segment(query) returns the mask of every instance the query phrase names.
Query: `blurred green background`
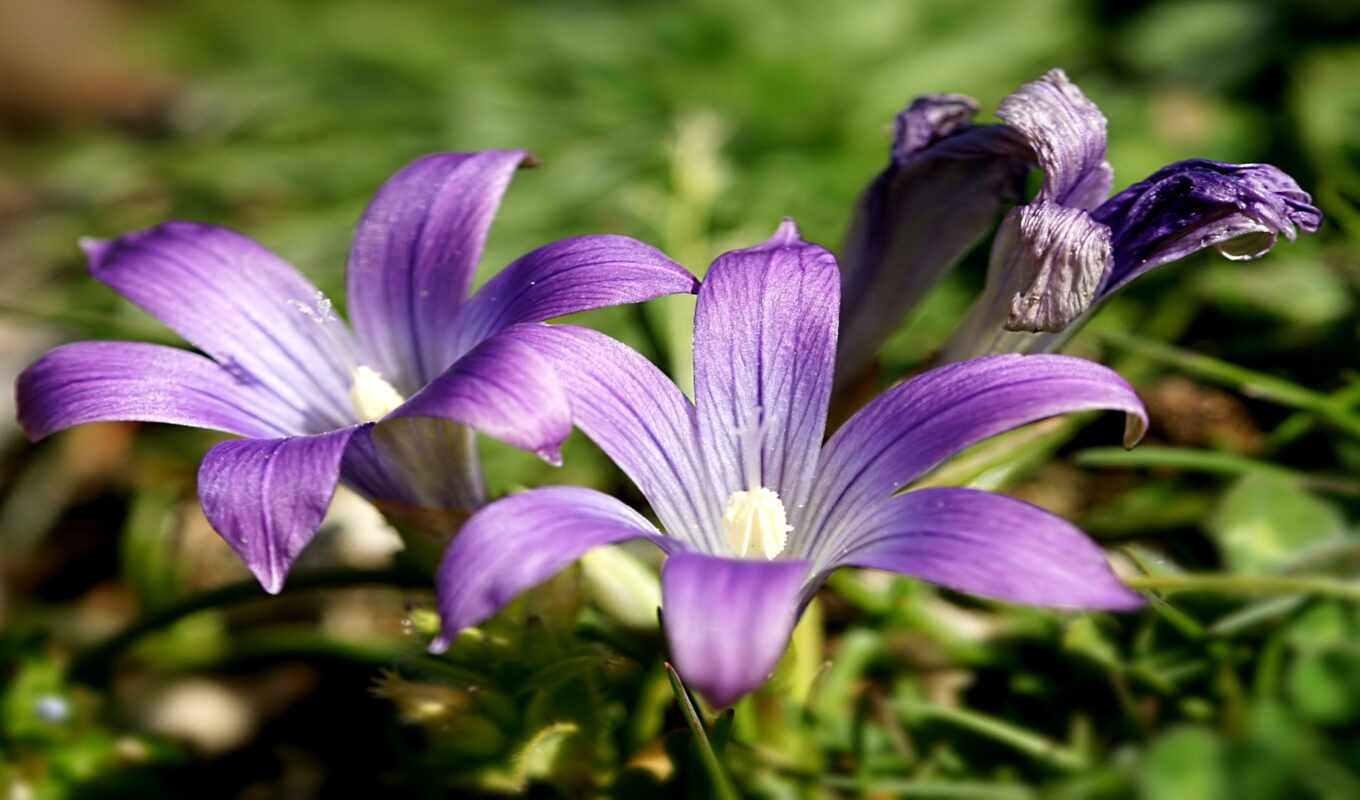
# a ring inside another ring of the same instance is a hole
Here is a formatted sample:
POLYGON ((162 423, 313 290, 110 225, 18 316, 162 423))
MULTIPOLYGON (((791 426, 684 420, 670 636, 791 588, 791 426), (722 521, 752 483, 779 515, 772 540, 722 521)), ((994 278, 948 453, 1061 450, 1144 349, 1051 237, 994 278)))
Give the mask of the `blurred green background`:
MULTIPOLYGON (((343 267, 355 218, 381 181, 412 158, 431 151, 523 146, 542 163, 517 175, 490 235, 481 279, 532 247, 569 235, 617 231, 651 242, 699 273, 718 252, 762 240, 786 214, 814 241, 837 245, 857 194, 886 161, 892 117, 915 94, 948 91, 974 95, 987 115, 1018 84, 1060 65, 1108 115, 1117 190, 1180 158, 1275 162, 1311 191, 1329 219, 1321 233, 1245 265, 1199 256, 1148 277, 1107 307, 1072 350, 1113 364, 1137 384, 1155 419, 1149 442, 1129 456, 1103 448, 1119 440, 1111 419, 1037 428, 959 465, 953 478, 1005 490, 1063 513, 1120 552, 1128 570, 1221 572, 1221 592, 1177 594, 1137 617, 1067 617, 979 602, 872 574, 836 581, 821 603, 778 678, 714 733, 742 791, 768 797, 1360 798, 1360 441, 1354 435, 1360 234, 1360 7, 1338 2, 812 2, 479 2, 0 0, 0 373, 7 382, 46 348, 69 338, 122 338, 176 343, 174 335, 87 276, 76 242, 182 217, 234 226, 285 256, 343 304, 343 267)), ((289 798, 395 791, 402 796, 705 797, 709 791, 661 672, 659 635, 618 623, 576 570, 508 613, 484 645, 442 660, 423 657, 432 599, 420 587, 301 590, 276 598, 220 592, 209 610, 181 615, 186 599, 246 577, 197 511, 193 474, 213 435, 155 426, 92 425, 32 446, 21 441, 8 390, 0 408, 0 788, 7 798, 174 796, 289 798), (151 614, 145 635, 100 649, 100 643, 151 614)), ((981 284, 984 246, 913 315, 883 353, 882 383, 923 366, 981 284)), ((394 540, 363 501, 343 496, 299 571, 382 569, 394 540)), ((563 470, 484 442, 493 490, 553 481, 589 484, 638 498, 588 442, 573 438, 563 470)), ((683 370, 685 301, 591 314, 589 321, 683 370)))

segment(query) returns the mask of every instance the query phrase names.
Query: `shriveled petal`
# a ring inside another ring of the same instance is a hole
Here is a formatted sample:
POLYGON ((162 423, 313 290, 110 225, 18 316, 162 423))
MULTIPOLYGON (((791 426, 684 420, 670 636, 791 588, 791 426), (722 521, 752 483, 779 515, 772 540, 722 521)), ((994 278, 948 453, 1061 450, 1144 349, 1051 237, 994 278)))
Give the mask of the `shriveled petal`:
POLYGON ((272 439, 231 440, 218 444, 203 458, 198 475, 198 492, 207 520, 233 548, 269 593, 279 592, 295 559, 311 540, 320 525, 336 488, 346 447, 358 426, 322 434, 272 439))
POLYGON ((1211 246, 1230 259, 1257 258, 1270 250, 1280 234, 1292 241, 1298 228, 1310 233, 1317 231, 1323 217, 1308 196, 1288 174, 1268 164, 1232 164, 1203 160, 1191 160, 1171 164, 1109 199, 1094 212, 1095 219, 1113 229, 1114 257, 1113 268, 1100 289, 1105 297, 1148 270, 1211 246))
POLYGON ((701 692, 717 708, 727 707, 768 680, 784 651, 801 610, 800 599, 809 568, 805 561, 761 561, 722 558, 685 552, 669 555, 662 569, 663 619, 674 665, 686 683, 701 692))
POLYGON ((1053 69, 1037 80, 1025 84, 1003 100, 996 115, 1023 136, 1045 174, 1045 182, 1038 199, 1078 209, 1091 209, 1105 199, 1111 187, 1114 172, 1106 160, 1106 121, 1099 109, 1060 69, 1053 69))
POLYGON ((319 290, 292 267, 255 241, 224 228, 187 222, 170 222, 110 241, 83 240, 93 275, 168 325, 244 383, 260 385, 307 422, 300 430, 315 433, 340 427, 355 421, 347 397, 355 364, 350 334, 319 290))
POLYGON ((377 192, 358 223, 348 263, 348 310, 368 361, 404 394, 411 394, 450 364, 446 354, 455 333, 455 318, 468 290, 493 219, 515 170, 527 159, 527 153, 517 150, 440 154, 420 158, 393 175, 377 192))
POLYGON ((18 419, 26 434, 35 440, 72 426, 97 421, 148 421, 215 429, 251 437, 272 437, 286 434, 301 422, 294 410, 257 386, 246 384, 211 360, 184 350, 143 343, 119 342, 80 342, 55 348, 29 367, 17 378, 16 389, 18 419))
POLYGON ((894 498, 865 530, 847 544, 845 552, 836 558, 837 565, 875 568, 910 575, 954 590, 1018 603, 1055 608, 1111 610, 1130 610, 1142 607, 1144 600, 1115 577, 1103 551, 1075 526, 1041 508, 1004 496, 970 489, 940 488, 916 490, 894 498))
POLYGON ((435 581, 443 632, 430 646, 431 652, 444 652, 461 630, 486 620, 522 592, 550 577, 595 547, 643 537, 668 550, 675 544, 661 535, 645 518, 618 500, 597 491, 573 487, 547 487, 512 495, 489 505, 470 518, 445 552, 435 581))
POLYGON ((919 97, 897 117, 891 162, 862 193, 842 251, 843 284, 837 378, 839 384, 855 379, 909 310, 991 230, 1004 204, 1020 200, 1032 156, 1017 133, 1006 126, 975 126, 970 121, 977 109, 976 102, 960 94, 919 97))
POLYGON ((699 294, 694 321, 694 368, 699 437, 722 499, 735 492, 765 487, 777 491, 786 506, 801 506, 806 499, 824 432, 831 386, 837 331, 839 275, 834 257, 821 247, 802 241, 793 222, 787 220, 770 240, 759 246, 723 254, 711 266, 699 294))
POLYGON ((690 272, 652 247, 629 237, 613 235, 592 235, 561 240, 539 248, 516 260, 484 285, 466 305, 458 325, 459 348, 466 348, 515 323, 537 322, 596 308, 638 302, 670 294, 696 292, 700 283, 690 272))
POLYGON ((570 399, 574 423, 602 449, 641 490, 667 532, 706 552, 726 552, 719 535, 720 506, 698 446, 695 410, 669 378, 637 352, 601 333, 573 326, 537 326, 526 329, 527 340, 554 365, 570 399))
POLYGON ((552 463, 560 464, 560 447, 571 431, 572 419, 570 402, 553 366, 532 344, 532 325, 521 325, 506 329, 475 347, 390 414, 384 421, 418 417, 442 419, 466 425, 485 434, 534 453, 552 463))
POLYGON ((1041 200, 1010 212, 994 240, 985 287, 942 350, 943 361, 954 361, 1001 352, 1017 338, 1008 331, 1061 332, 1091 307, 1111 262, 1111 233, 1108 227, 1095 221, 1088 212, 1041 200))
POLYGON ((1049 355, 1003 355, 961 362, 929 371, 885 392, 850 419, 827 443, 819 469, 817 487, 810 509, 807 539, 799 540, 799 555, 816 558, 820 566, 890 496, 946 459, 982 439, 1049 417, 1082 411, 1109 409, 1126 413, 1125 445, 1130 447, 1140 439, 1147 425, 1146 411, 1133 389, 1111 369, 1083 359, 1049 355))

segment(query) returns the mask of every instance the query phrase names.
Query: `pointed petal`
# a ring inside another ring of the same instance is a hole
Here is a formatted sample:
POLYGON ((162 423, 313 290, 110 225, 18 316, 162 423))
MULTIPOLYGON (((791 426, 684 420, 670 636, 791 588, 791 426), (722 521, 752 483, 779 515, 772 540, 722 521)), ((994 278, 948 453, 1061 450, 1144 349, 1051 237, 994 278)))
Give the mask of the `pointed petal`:
POLYGON ((260 388, 245 383, 209 359, 184 350, 142 343, 120 342, 79 342, 55 348, 26 369, 16 381, 18 420, 28 436, 35 440, 72 426, 99 421, 147 421, 206 428, 255 437, 282 435, 303 421, 296 411, 260 388))
POLYGON ((525 331, 531 343, 553 363, 570 399, 574 423, 601 448, 640 489, 667 532, 706 552, 725 552, 726 545, 718 538, 721 509, 712 490, 712 482, 699 450, 694 408, 670 379, 637 352, 598 332, 573 326, 531 326, 525 331))
POLYGON ((966 361, 931 370, 885 392, 850 419, 827 443, 818 473, 817 490, 810 508, 809 534, 799 555, 825 561, 883 500, 956 453, 981 440, 1047 417, 1083 411, 1106 409, 1123 411, 1127 415, 1125 442, 1130 447, 1140 439, 1148 421, 1144 407, 1132 388, 1112 370, 1090 361, 1063 356, 1041 355, 1026 356, 1006 355, 966 361))
POLYGON ((837 381, 840 385, 856 378, 909 310, 993 228, 1004 204, 1021 198, 1031 155, 1019 136, 1007 126, 975 126, 970 121, 978 108, 975 101, 959 94, 919 97, 898 117, 890 164, 862 193, 842 253, 843 287, 837 381))
POLYGON ((544 321, 582 311, 614 305, 640 302, 665 295, 697 292, 699 281, 687 270, 646 244, 625 236, 599 235, 565 239, 539 248, 516 260, 482 287, 469 302, 459 320, 460 347, 468 347, 499 330, 516 323, 544 321))
POLYGON ((694 323, 695 390, 701 448, 715 476, 720 497, 763 486, 778 492, 787 507, 800 506, 806 499, 824 434, 836 343, 840 276, 833 256, 824 249, 801 240, 791 220, 766 244, 721 255, 710 268, 699 294, 694 323))
POLYGON ((1045 183, 1038 198, 1077 209, 1091 209, 1107 197, 1113 178, 1112 170, 1106 159, 1106 121, 1102 113, 1060 69, 1053 69, 1037 80, 1025 84, 1001 102, 996 115, 1024 137, 1045 175, 1045 183))
POLYGON ((268 592, 279 593, 295 559, 311 540, 320 525, 337 485, 343 454, 356 426, 323 434, 273 439, 230 440, 217 445, 203 458, 198 475, 198 492, 203 509, 211 525, 233 548, 268 592))
POLYGON ((800 599, 809 568, 805 561, 762 561, 721 558, 685 552, 669 555, 662 570, 663 620, 675 667, 687 684, 699 690, 717 708, 729 706, 767 680, 785 650, 800 612, 800 599))
POLYGON ((1292 241, 1298 228, 1310 233, 1317 231, 1323 216, 1300 186, 1283 171, 1267 164, 1231 164, 1202 160, 1189 160, 1170 165, 1109 199, 1094 212, 1094 217, 1114 231, 1114 265, 1100 292, 1104 297, 1145 272, 1213 245, 1231 259, 1255 258, 1269 251, 1280 234, 1292 241))
POLYGON ((595 547, 645 537, 666 550, 675 544, 658 533, 644 517, 614 498, 594 490, 572 487, 548 487, 506 497, 488 506, 472 516, 451 543, 443 558, 435 583, 443 632, 430 646, 431 652, 444 652, 461 630, 486 620, 523 591, 551 577, 595 547))
POLYGON ((483 433, 539 455, 550 463, 560 463, 560 446, 570 433, 572 421, 570 403, 551 363, 533 347, 529 324, 506 329, 475 347, 394 411, 380 426, 404 418, 423 417, 447 420, 469 426, 483 433))
POLYGON ((369 362, 404 394, 410 394, 447 367, 452 359, 445 356, 455 331, 454 322, 483 251, 489 228, 514 171, 528 158, 524 150, 429 154, 401 169, 379 189, 358 223, 348 265, 348 310, 369 362))
POLYGON ((111 241, 84 240, 93 275, 165 323, 243 382, 258 384, 306 418, 308 433, 333 429, 354 422, 347 396, 355 363, 349 331, 333 314, 329 301, 295 269, 255 241, 224 228, 187 222, 169 222, 111 241))
POLYGON ((909 492, 891 500, 872 524, 847 544, 847 552, 837 558, 837 565, 882 569, 913 576, 958 591, 1024 604, 1056 608, 1116 610, 1135 610, 1144 604, 1142 597, 1117 580, 1102 550, 1075 526, 1041 508, 1004 496, 970 489, 936 488, 909 492))

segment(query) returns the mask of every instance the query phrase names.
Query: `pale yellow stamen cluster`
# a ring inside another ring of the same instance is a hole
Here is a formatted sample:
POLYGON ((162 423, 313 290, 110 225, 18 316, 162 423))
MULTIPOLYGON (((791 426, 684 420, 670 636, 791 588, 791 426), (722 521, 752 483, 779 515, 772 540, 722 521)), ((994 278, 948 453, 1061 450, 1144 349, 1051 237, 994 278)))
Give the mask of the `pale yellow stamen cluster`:
POLYGON ((762 556, 766 559, 774 559, 783 551, 792 528, 788 523, 785 508, 777 493, 763 486, 751 490, 734 492, 729 498, 723 517, 723 527, 729 545, 737 556, 744 558, 762 556))
POLYGON ((396 389, 376 371, 362 364, 353 371, 350 393, 353 408, 361 421, 375 421, 384 417, 403 403, 404 399, 396 389))

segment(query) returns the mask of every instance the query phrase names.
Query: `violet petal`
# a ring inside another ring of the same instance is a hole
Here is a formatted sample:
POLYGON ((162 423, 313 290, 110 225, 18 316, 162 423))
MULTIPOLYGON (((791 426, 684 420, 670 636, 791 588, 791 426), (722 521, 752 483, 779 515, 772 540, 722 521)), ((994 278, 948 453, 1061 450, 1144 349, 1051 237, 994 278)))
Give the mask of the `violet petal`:
POLYGON ((349 313, 368 362, 407 395, 444 370, 452 359, 445 354, 455 336, 455 321, 481 256, 491 223, 515 170, 526 160, 524 150, 468 152, 427 155, 409 164, 386 181, 373 198, 357 225, 347 271, 349 313))
POLYGON ((551 362, 534 348, 530 329, 539 325, 521 325, 506 329, 484 341, 458 360, 379 423, 379 427, 405 418, 422 417, 442 419, 466 425, 492 437, 537 454, 551 463, 560 464, 560 446, 570 433, 572 421, 570 404, 551 362))
POLYGON ((968 122, 976 111, 976 102, 959 94, 918 97, 898 118, 890 165, 875 178, 860 197, 842 252, 841 345, 838 355, 837 383, 855 379, 909 310, 992 229, 1005 203, 1019 201, 1032 156, 1018 135, 1006 126, 976 126, 968 122))
POLYGON ((225 228, 186 222, 170 222, 109 241, 84 240, 92 274, 176 331, 243 382, 257 384, 306 416, 305 431, 313 433, 339 428, 355 421, 347 400, 355 362, 350 333, 321 292, 292 267, 255 241, 225 228))
POLYGON ((76 425, 104 421, 145 421, 208 428, 251 437, 271 437, 297 432, 306 417, 257 385, 245 384, 210 359, 184 350, 150 344, 126 342, 80 342, 57 347, 26 369, 16 381, 17 417, 26 434, 34 440, 76 425))
POLYGON ((1310 233, 1317 231, 1323 217, 1307 195, 1287 173, 1267 164, 1232 164, 1203 160, 1187 160, 1170 165, 1112 197, 1094 212, 1095 219, 1113 229, 1114 257, 1113 268, 1101 287, 1101 294, 1105 297, 1152 268, 1187 256, 1206 247, 1215 246, 1227 257, 1238 259, 1259 257, 1270 250, 1279 234, 1293 241, 1297 228, 1310 233))
POLYGON ((726 253, 713 262, 699 293, 694 324, 695 389, 700 442, 722 499, 736 491, 767 487, 779 494, 786 506, 800 506, 805 502, 823 438, 831 387, 837 331, 839 275, 834 257, 822 248, 800 240, 796 226, 788 220, 771 240, 757 247, 726 253))
POLYGON ((314 536, 326 512, 338 482, 342 457, 356 426, 321 434, 273 439, 230 440, 214 446, 203 459, 198 474, 198 494, 208 521, 238 554, 268 593, 279 593, 295 559, 314 536))
POLYGON ((458 352, 510 325, 527 322, 539 322, 595 308, 645 301, 653 298, 676 293, 694 293, 700 282, 689 272, 656 249, 634 239, 615 235, 591 235, 561 240, 536 249, 516 260, 481 287, 465 306, 458 321, 458 352))
POLYGON ((1115 577, 1103 551, 1075 526, 1041 508, 1002 495, 961 488, 936 488, 913 491, 892 499, 857 537, 847 543, 847 552, 837 558, 837 565, 882 569, 916 577, 958 591, 1029 605, 1074 609, 1131 610, 1144 606, 1144 600, 1115 577))
POLYGON ((435 581, 443 633, 429 646, 432 652, 444 652, 461 630, 486 620, 523 591, 551 577, 595 547, 645 537, 666 550, 675 544, 661 535, 644 517, 614 498, 597 491, 573 487, 548 487, 516 494, 490 504, 470 518, 446 550, 435 581))
POLYGON ((981 440, 1048 417, 1088 410, 1122 410, 1126 415, 1125 445, 1130 447, 1140 439, 1147 425, 1146 411, 1133 389, 1111 369, 1083 359, 1050 355, 1003 355, 964 361, 931 370, 886 391, 851 418, 827 443, 819 468, 817 486, 808 519, 809 534, 800 539, 800 557, 817 557, 819 569, 883 500, 956 453, 981 440))
POLYGON ((698 446, 695 409, 670 379, 639 353, 599 332, 573 326, 532 326, 525 331, 529 342, 553 364, 571 402, 574 423, 622 469, 646 497, 665 530, 705 552, 725 552, 726 545, 719 539, 720 502, 713 491, 712 482, 698 446))
POLYGON ((787 560, 769 561, 730 559, 685 552, 669 555, 662 569, 663 619, 675 667, 686 683, 701 692, 717 708, 727 707, 767 681, 785 650, 800 612, 800 597, 808 570, 808 562, 787 560))

